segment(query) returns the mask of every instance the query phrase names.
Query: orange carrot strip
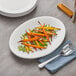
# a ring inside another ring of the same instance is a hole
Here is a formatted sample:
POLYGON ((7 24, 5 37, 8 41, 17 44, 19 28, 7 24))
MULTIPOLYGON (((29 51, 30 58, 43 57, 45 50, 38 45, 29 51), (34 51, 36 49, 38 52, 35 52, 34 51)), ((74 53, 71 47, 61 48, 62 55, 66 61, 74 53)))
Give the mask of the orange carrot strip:
POLYGON ((40 36, 45 36, 45 34, 35 33, 29 33, 27 34, 32 35, 35 36, 33 35, 40 36))
MULTIPOLYGON (((46 31, 48 35, 56 35, 56 33, 46 31)), ((35 30, 35 31, 43 33, 43 31, 41 30, 35 30)))
POLYGON ((32 47, 37 48, 45 49, 47 47, 43 47, 35 45, 28 44, 26 43, 21 43, 24 45, 32 47))
POLYGON ((41 40, 37 40, 42 44, 44 44, 41 40))
MULTIPOLYGON (((29 36, 28 34, 28 38, 31 38, 30 34, 29 36)), ((33 45, 33 41, 30 41, 32 45, 33 45)), ((36 52, 37 50, 37 48, 33 48, 35 49, 36 52)))
POLYGON ((38 47, 39 46, 40 46, 37 40, 35 41, 38 47))
POLYGON ((35 38, 26 39, 19 41, 21 42, 32 41, 39 39, 39 37, 33 37, 35 38))
POLYGON ((48 37, 47 33, 43 27, 43 31, 48 41, 49 41, 49 35, 48 37))
POLYGON ((52 32, 47 32, 47 34, 52 35, 58 35, 56 33, 52 32))
POLYGON ((47 33, 44 28, 45 24, 42 25, 39 21, 37 22, 41 25, 40 29, 41 27, 43 31, 48 41, 49 41, 49 35, 48 37, 47 33))
MULTIPOLYGON (((42 28, 45 35, 48 41, 49 41, 49 35, 48 37, 47 33, 44 28, 42 28)), ((40 25, 43 27, 45 25, 40 25)))
MULTIPOLYGON (((33 52, 33 51, 29 46, 25 46, 25 48, 28 54, 30 50, 31 51, 33 52)), ((25 37, 26 39, 26 36, 25 37)))

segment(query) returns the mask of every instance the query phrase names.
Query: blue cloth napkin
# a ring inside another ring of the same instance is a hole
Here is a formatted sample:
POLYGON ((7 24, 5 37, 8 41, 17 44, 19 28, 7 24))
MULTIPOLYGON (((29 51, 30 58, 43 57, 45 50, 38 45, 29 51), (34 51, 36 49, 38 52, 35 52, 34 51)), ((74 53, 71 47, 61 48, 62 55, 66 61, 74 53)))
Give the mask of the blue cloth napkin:
MULTIPOLYGON (((74 52, 70 55, 65 57, 63 56, 61 56, 52 61, 46 65, 45 66, 46 69, 53 73, 54 73, 60 69, 62 67, 71 61, 76 58, 76 48, 73 48, 74 52)), ((67 41, 61 45, 58 49, 55 50, 57 51, 55 51, 49 55, 39 59, 38 61, 41 62, 43 62, 49 59, 49 58, 53 58, 51 57, 55 56, 61 52, 61 49, 67 44, 72 42, 69 40, 67 41)))

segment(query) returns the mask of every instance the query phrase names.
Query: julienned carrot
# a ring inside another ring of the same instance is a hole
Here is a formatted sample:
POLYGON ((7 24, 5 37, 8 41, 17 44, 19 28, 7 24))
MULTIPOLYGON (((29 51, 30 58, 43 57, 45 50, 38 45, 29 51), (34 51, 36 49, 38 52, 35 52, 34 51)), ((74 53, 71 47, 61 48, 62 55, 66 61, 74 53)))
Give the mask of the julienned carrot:
POLYGON ((33 37, 35 38, 25 39, 20 41, 20 42, 24 42, 31 41, 38 40, 40 38, 38 37, 33 37))
POLYGON ((28 33, 29 35, 38 36, 45 36, 45 34, 37 33, 28 33))
POLYGON ((43 27, 43 31, 48 41, 49 41, 49 35, 47 35, 47 33, 43 27))
MULTIPOLYGON (((57 34, 52 32, 46 31, 48 35, 55 35, 57 34)), ((43 33, 43 31, 41 30, 35 30, 35 31, 43 33)))
POLYGON ((50 32, 47 31, 47 34, 52 35, 58 35, 56 33, 50 32))
MULTIPOLYGON (((30 47, 26 46, 25 47, 25 48, 28 54, 29 52, 29 50, 33 52, 33 51, 30 47)), ((26 39, 26 36, 25 37, 26 39)))
POLYGON ((45 24, 42 25, 39 21, 38 22, 41 26, 42 30, 46 37, 49 42, 49 35, 48 37, 47 33, 44 28, 45 24))
POLYGON ((41 40, 37 40, 42 44, 44 44, 41 40))
POLYGON ((36 46, 38 45, 33 45, 25 43, 21 43, 24 45, 36 48, 45 49, 47 47, 36 46))
MULTIPOLYGON (((30 40, 31 36, 29 35, 27 35, 30 40)), ((31 44, 33 44, 33 41, 30 41, 31 44)))
POLYGON ((40 46, 37 40, 35 41, 38 47, 39 46, 40 46))
POLYGON ((50 27, 35 27, 41 29, 43 29, 41 28, 52 30, 62 30, 60 28, 50 27))
MULTIPOLYGON (((31 41, 30 42, 33 46, 33 41, 31 41)), ((28 38, 31 38, 30 34, 29 36, 28 34, 28 38)), ((33 48, 35 49, 36 52, 37 50, 37 48, 33 48)))
MULTIPOLYGON (((40 46, 37 40, 35 41, 38 47, 39 46, 40 46)), ((29 29, 29 30, 32 34, 31 29, 29 29)))
MULTIPOLYGON (((27 32, 28 39, 32 38, 31 37, 30 34, 29 36, 27 32)), ((31 42, 30 40, 31 44, 33 44, 32 40, 31 42)))
POLYGON ((45 35, 48 41, 49 41, 49 35, 48 37, 47 33, 44 28, 43 28, 45 24, 43 25, 40 24, 45 35))

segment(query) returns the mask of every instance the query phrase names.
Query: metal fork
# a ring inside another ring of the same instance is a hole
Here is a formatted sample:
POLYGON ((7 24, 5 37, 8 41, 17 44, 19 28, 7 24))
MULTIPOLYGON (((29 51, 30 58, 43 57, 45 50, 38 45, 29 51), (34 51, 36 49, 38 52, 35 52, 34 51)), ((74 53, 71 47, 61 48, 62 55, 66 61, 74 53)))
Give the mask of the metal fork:
POLYGON ((40 68, 42 68, 47 64, 55 59, 60 56, 67 56, 73 53, 73 51, 70 46, 71 45, 67 44, 62 48, 62 52, 61 50, 60 54, 57 55, 52 58, 49 59, 42 63, 37 66, 40 68))

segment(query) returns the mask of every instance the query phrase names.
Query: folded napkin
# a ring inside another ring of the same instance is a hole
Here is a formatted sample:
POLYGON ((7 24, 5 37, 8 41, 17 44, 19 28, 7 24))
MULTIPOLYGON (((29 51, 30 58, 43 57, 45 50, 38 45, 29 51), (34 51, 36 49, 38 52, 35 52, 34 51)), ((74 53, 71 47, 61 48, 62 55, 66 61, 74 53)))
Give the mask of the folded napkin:
MULTIPOLYGON (((54 73, 60 69, 62 67, 71 61, 76 58, 76 48, 73 48, 74 52, 70 55, 65 57, 63 56, 61 56, 52 61, 46 65, 45 66, 46 69, 53 73, 54 73)), ((49 55, 39 59, 38 61, 41 62, 43 62, 49 59, 49 58, 53 58, 51 57, 55 56, 60 53, 63 47, 67 44, 71 43, 71 41, 69 40, 64 43, 57 49, 52 53, 49 55)))

